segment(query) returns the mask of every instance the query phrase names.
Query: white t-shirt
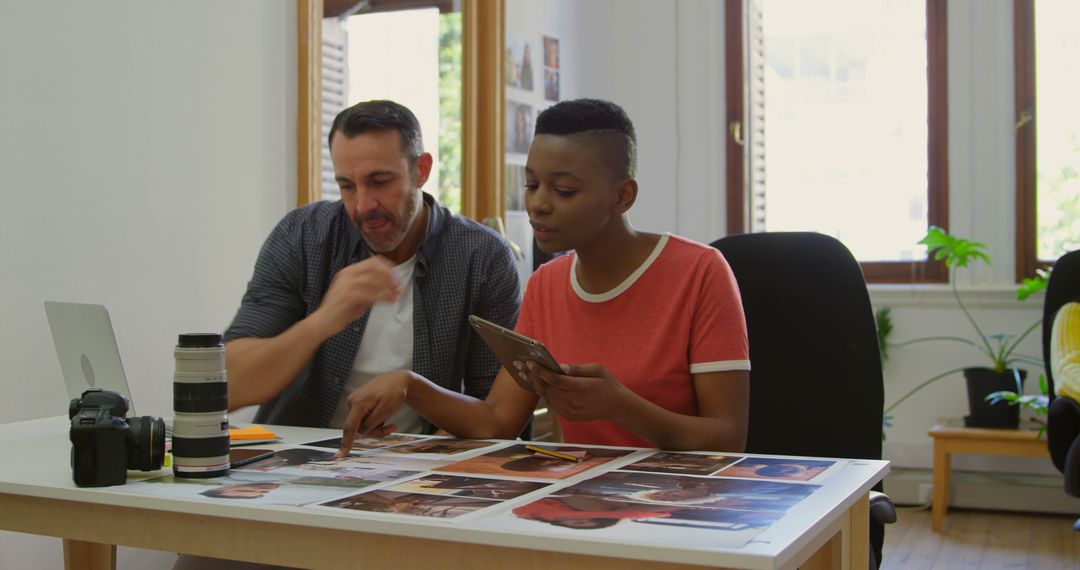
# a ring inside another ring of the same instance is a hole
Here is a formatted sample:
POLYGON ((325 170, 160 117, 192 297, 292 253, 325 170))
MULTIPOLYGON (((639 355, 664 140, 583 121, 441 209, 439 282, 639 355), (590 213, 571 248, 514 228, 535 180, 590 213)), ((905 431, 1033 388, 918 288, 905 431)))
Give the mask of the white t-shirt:
MULTIPOLYGON (((396 302, 381 302, 373 305, 347 382, 344 388, 336 411, 330 423, 331 428, 342 428, 348 415, 347 397, 355 390, 363 386, 375 376, 398 369, 411 369, 414 343, 413 318, 413 279, 416 260, 415 256, 394 268, 400 284, 400 296, 396 302)), ((396 425, 397 432, 420 433, 423 425, 421 417, 408 406, 403 406, 385 422, 396 425)))

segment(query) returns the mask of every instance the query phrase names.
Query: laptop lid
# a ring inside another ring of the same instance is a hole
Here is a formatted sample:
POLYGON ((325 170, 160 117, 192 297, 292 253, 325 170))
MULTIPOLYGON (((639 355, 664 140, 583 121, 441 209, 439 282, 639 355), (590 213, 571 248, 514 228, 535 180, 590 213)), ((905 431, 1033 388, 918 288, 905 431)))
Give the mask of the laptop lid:
POLYGON ((73 399, 79 398, 86 389, 95 387, 120 393, 129 399, 128 417, 137 416, 121 360, 110 318, 106 309, 103 305, 45 301, 45 311, 69 397, 73 399))

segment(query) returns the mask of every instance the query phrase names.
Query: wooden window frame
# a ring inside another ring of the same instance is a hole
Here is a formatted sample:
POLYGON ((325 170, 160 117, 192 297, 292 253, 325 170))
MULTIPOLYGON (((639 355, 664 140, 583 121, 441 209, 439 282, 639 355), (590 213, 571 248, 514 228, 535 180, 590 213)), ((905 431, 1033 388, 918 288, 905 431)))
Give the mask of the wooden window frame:
POLYGON ((1015 183, 1015 222, 1016 232, 1015 255, 1015 278, 1018 283, 1024 278, 1034 276, 1037 269, 1049 267, 1052 263, 1038 259, 1037 242, 1038 233, 1037 216, 1037 139, 1036 80, 1034 0, 1014 0, 1014 53, 1015 121, 1014 125, 1016 174, 1015 183))
MULTIPOLYGON (((463 77, 462 94, 462 214, 478 220, 503 214, 503 119, 504 93, 501 78, 504 38, 505 0, 462 0, 463 77)), ((297 127, 297 207, 319 200, 321 196, 320 146, 321 139, 321 22, 323 15, 323 0, 296 0, 297 14, 297 74, 298 94, 297 127)))
MULTIPOLYGON (((948 177, 947 0, 926 0, 927 28, 928 82, 928 224, 947 229, 949 216, 948 191, 948 177)), ((744 0, 726 0, 725 11, 725 89, 727 104, 727 125, 746 125, 745 94, 745 79, 746 53, 744 0)), ((734 128, 728 128, 725 151, 727 163, 726 215, 728 235, 747 232, 748 224, 746 187, 747 181, 745 147, 734 137, 734 128)), ((943 263, 927 259, 923 261, 861 262, 867 283, 943 283, 948 281, 948 272, 943 263)))

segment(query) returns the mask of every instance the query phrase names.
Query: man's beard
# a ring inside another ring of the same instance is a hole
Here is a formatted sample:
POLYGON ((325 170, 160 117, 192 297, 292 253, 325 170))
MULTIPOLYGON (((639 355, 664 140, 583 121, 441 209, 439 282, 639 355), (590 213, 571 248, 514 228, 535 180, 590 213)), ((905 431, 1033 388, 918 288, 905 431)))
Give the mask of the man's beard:
POLYGON ((355 225, 362 238, 373 253, 385 253, 393 251, 400 245, 417 215, 422 204, 419 191, 415 189, 408 193, 401 216, 396 219, 387 211, 381 208, 368 214, 360 216, 355 220, 355 225), (365 234, 362 227, 364 222, 379 219, 385 219, 393 224, 394 231, 388 236, 379 242, 375 242, 365 234))

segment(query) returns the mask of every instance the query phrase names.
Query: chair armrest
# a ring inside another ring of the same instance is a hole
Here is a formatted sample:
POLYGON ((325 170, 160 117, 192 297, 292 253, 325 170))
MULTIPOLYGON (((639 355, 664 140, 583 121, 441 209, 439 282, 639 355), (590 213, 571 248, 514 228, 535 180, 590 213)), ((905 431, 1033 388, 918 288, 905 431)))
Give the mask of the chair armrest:
POLYGON ((884 524, 891 524, 897 522, 897 515, 895 506, 890 497, 883 493, 875 491, 869 491, 869 515, 872 522, 884 524))
POLYGON ((1047 426, 1047 442, 1052 461, 1059 471, 1065 473, 1068 454, 1080 432, 1080 404, 1068 397, 1061 396, 1053 398, 1048 409, 1047 426))

